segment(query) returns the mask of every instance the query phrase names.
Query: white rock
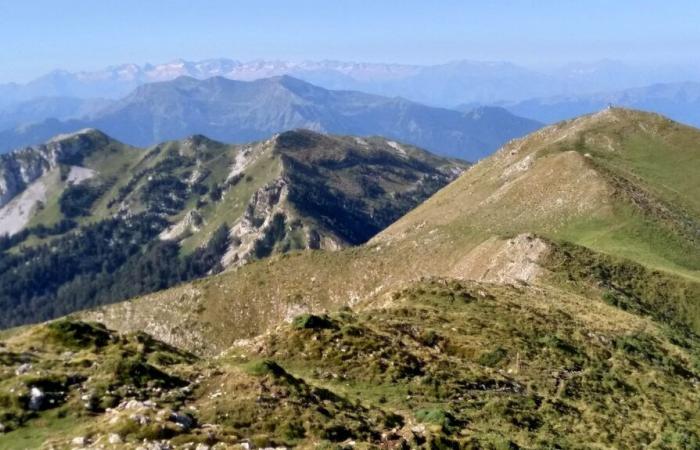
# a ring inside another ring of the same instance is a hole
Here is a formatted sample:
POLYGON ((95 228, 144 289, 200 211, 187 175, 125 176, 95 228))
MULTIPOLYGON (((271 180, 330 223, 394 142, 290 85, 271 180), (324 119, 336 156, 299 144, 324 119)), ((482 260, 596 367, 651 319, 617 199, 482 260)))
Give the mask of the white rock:
POLYGON ((121 444, 123 441, 120 435, 116 433, 110 433, 108 437, 108 442, 111 444, 121 444))
POLYGON ((148 444, 147 449, 150 450, 171 450, 172 447, 166 442, 153 442, 148 444))
POLYGON ((131 414, 130 419, 142 426, 149 424, 151 421, 150 417, 140 414, 131 414))
POLYGON ((421 424, 411 428, 411 431, 416 434, 423 434, 425 431, 425 425, 421 424))
POLYGON ((32 364, 28 363, 23 363, 15 370, 15 374, 17 375, 21 375, 29 372, 32 368, 32 364))
POLYGON ((44 403, 46 396, 40 389, 36 387, 32 387, 30 391, 29 408, 30 409, 35 411, 41 409, 44 403))
POLYGON ((83 436, 79 436, 72 439, 71 443, 76 446, 83 447, 89 444, 89 440, 87 437, 83 436))

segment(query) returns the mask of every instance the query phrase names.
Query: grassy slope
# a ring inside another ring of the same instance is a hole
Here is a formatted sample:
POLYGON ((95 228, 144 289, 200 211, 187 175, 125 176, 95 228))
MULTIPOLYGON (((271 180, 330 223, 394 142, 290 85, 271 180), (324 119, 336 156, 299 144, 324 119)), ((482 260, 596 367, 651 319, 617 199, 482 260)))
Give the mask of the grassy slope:
POLYGON ((422 222, 452 224, 457 227, 471 226, 507 235, 523 232, 534 232, 579 243, 599 251, 633 259, 654 267, 700 280, 700 254, 698 185, 695 181, 700 167, 700 131, 680 125, 655 115, 640 112, 615 109, 549 127, 508 145, 491 158, 477 165, 466 174, 377 237, 377 242, 412 232, 422 222))
MULTIPOLYGON (((59 445, 77 434, 103 440, 107 433, 119 433, 129 449, 147 439, 169 437, 173 443, 200 442, 206 438, 231 444, 250 439, 256 446, 297 445, 307 449, 353 439, 361 449, 369 444, 391 446, 404 442, 409 446, 497 448, 619 448, 643 445, 649 448, 693 448, 700 443, 700 419, 696 406, 700 398, 700 339, 661 322, 610 305, 601 299, 553 287, 504 286, 430 278, 368 299, 362 303, 325 316, 302 315, 262 337, 235 346, 219 358, 187 362, 178 354, 154 359, 156 344, 147 345, 143 358, 163 370, 190 382, 198 373, 191 395, 156 398, 157 408, 139 411, 170 431, 159 431, 150 426, 129 425, 130 409, 86 415, 81 405, 70 400, 58 407, 68 418, 51 440, 59 445), (173 428, 168 420, 157 421, 160 409, 187 411, 201 424, 189 429, 173 428)), ((97 381, 108 374, 109 357, 130 349, 130 340, 112 342, 103 349, 89 347, 69 358, 107 359, 92 370, 97 381)), ((28 334, 17 334, 6 342, 6 349, 18 354, 46 333, 40 326, 28 334)), ((52 361, 62 349, 38 353, 39 366, 49 368, 46 377, 59 375, 71 364, 52 361)), ((54 420, 53 409, 28 418, 28 426, 54 420)), ((20 430, 0 437, 13 445, 24 435, 20 430)), ((14 371, 18 363, 9 362, 5 373, 14 371)), ((76 398, 79 388, 70 388, 69 399, 76 398)))
POLYGON ((697 336, 680 345, 670 343, 675 338, 672 329, 590 299, 554 289, 533 290, 437 280, 417 284, 378 299, 356 312, 333 313, 331 328, 314 330, 285 328, 256 343, 254 354, 274 359, 290 371, 350 397, 400 413, 413 423, 424 421, 463 444, 490 446, 507 445, 509 441, 525 448, 597 446, 626 447, 644 443, 659 447, 675 445, 671 440, 683 435, 697 444, 697 411, 692 404, 698 393, 694 385, 699 367, 697 336))
MULTIPOLYGON (((14 449, 39 448, 43 442, 64 439, 86 432, 95 413, 114 406, 126 396, 140 398, 157 396, 162 391, 186 385, 191 370, 183 364, 195 362, 194 358, 160 343, 143 334, 119 336, 98 325, 63 321, 58 321, 49 325, 25 328, 4 339, 0 356, 0 416, 8 432, 0 436, 1 448, 14 449), (29 407, 29 393, 31 388, 39 388, 47 396, 37 411, 29 407), (29 369, 19 373, 17 371, 22 364, 29 365, 29 369)), ((182 401, 174 391, 160 400, 175 408, 182 401)))

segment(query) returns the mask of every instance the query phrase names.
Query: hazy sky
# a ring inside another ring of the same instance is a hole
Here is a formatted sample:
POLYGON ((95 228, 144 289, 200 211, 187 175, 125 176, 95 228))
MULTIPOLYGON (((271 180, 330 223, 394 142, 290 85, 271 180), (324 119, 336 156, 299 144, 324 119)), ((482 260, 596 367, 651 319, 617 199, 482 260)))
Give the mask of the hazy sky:
POLYGON ((527 65, 596 60, 606 58, 646 62, 697 62, 700 45, 700 0, 483 0, 479 1, 433 0, 250 0, 246 1, 124 0, 0 0, 0 81, 25 81, 54 69, 92 69, 123 62, 163 62, 177 58, 194 59, 225 57, 243 60, 258 59, 329 59, 418 63, 438 63, 456 59, 507 60, 527 65))

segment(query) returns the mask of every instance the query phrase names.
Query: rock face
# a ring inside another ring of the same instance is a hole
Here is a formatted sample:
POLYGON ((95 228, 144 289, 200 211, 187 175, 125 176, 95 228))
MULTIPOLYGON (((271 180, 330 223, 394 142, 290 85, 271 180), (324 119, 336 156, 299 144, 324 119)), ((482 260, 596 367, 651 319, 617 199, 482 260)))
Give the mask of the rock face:
POLYGON ((261 254, 260 245, 268 236, 285 231, 278 228, 285 228, 287 219, 283 205, 288 195, 288 188, 285 180, 279 179, 257 190, 249 201, 244 214, 230 230, 231 245, 222 259, 223 266, 241 265, 256 255, 256 248, 261 254))
POLYGON ((12 235, 24 228, 31 218, 32 214, 42 205, 46 198, 47 192, 47 180, 45 175, 30 184, 7 203, 0 208, 0 235, 5 234, 12 235))
MULTIPOLYGON (((60 135, 41 145, 26 148, 16 152, 0 155, 0 207, 5 205, 28 186, 60 163, 71 165, 78 165, 81 160, 91 152, 103 146, 109 138, 97 130, 86 129, 69 135, 60 135)), ((86 176, 78 170, 75 176, 82 179, 86 176)))
POLYGON ((0 206, 4 206, 7 203, 30 184, 52 168, 52 163, 55 163, 45 157, 46 155, 36 149, 26 149, 25 151, 0 156, 0 206))
POLYGON ((492 238, 484 242, 471 251, 455 265, 452 275, 458 278, 489 282, 512 284, 534 282, 543 271, 539 263, 540 259, 547 253, 549 246, 545 241, 530 234, 522 234, 510 239, 504 240, 496 238, 492 238))
POLYGON ((166 230, 165 230, 159 235, 160 239, 165 240, 177 239, 186 233, 199 231, 203 221, 203 219, 199 213, 195 210, 190 210, 182 220, 166 230))
MULTIPOLYGON (((244 213, 233 225, 230 232, 230 247, 222 259, 223 266, 238 266, 252 259, 294 249, 313 249, 336 250, 352 245, 360 244, 461 173, 460 166, 441 164, 413 147, 382 139, 338 138, 304 130, 281 133, 268 142, 268 151, 281 158, 281 174, 255 191, 249 200, 244 213)), ((262 157, 259 152, 245 150, 236 158, 229 179, 242 176, 245 167, 262 157)))

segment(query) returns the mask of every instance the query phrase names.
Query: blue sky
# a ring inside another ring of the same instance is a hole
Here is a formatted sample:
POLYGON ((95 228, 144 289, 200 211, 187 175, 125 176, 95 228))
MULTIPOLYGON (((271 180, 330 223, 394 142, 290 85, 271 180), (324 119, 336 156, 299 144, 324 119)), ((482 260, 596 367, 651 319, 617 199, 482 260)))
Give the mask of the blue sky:
POLYGON ((527 65, 555 64, 571 61, 588 61, 606 58, 640 62, 696 62, 700 45, 700 2, 688 0, 556 0, 495 0, 489 1, 415 0, 251 0, 247 1, 121 0, 0 0, 0 81, 25 81, 53 69, 92 69, 123 62, 163 62, 177 58, 194 59, 225 57, 244 60, 257 59, 329 59, 418 63, 438 63, 456 59, 505 60, 527 65))

